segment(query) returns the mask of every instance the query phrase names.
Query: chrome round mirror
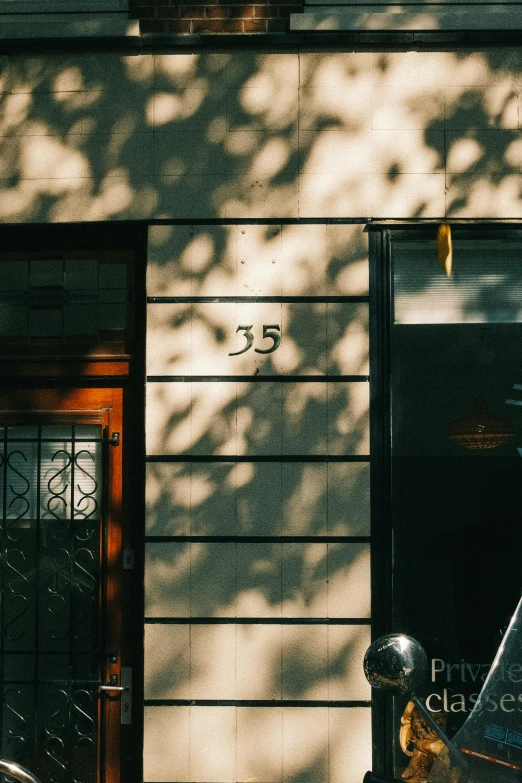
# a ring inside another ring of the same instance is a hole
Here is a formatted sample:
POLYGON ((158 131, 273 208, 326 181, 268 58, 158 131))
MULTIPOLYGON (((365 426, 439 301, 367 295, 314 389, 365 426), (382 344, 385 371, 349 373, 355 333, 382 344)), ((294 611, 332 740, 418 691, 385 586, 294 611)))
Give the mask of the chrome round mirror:
POLYGON ((425 678, 428 666, 426 653, 420 643, 408 636, 400 634, 391 634, 381 637, 371 644, 365 655, 364 662, 364 669, 367 680, 375 688, 389 690, 402 694, 413 693, 425 678))

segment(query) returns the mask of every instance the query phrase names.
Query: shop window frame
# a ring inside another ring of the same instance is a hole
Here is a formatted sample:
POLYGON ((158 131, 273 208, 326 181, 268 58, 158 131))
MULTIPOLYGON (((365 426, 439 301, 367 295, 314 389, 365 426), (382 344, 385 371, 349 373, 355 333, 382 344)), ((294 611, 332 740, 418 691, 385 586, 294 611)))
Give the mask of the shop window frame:
MULTIPOLYGON (((393 272, 392 239, 435 239, 441 221, 399 221, 377 221, 367 224, 366 231, 369 237, 370 303, 370 415, 371 539, 372 640, 384 634, 400 630, 392 626, 393 553, 392 544, 393 535, 391 507, 392 490, 391 473, 391 335, 393 308, 393 272)), ((384 693, 373 691, 372 696, 372 735, 373 771, 393 777, 393 722, 392 699, 384 693)), ((448 221, 451 226, 453 238, 458 240, 507 239, 520 241, 522 252, 522 222, 476 221, 448 221)))

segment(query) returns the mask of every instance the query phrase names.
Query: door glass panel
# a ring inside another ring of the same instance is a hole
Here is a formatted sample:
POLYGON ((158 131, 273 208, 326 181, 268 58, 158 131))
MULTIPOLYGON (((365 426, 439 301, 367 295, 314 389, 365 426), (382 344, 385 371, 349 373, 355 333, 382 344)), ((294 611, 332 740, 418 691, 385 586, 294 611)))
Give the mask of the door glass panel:
MULTIPOLYGON (((394 318, 391 328, 393 595, 393 628, 417 637, 427 649, 431 674, 420 695, 451 737, 470 712, 522 589, 521 566, 522 463, 517 449, 522 446, 522 393, 515 385, 522 383, 521 345, 522 341, 522 278, 519 242, 454 242, 454 274, 448 280, 438 263, 435 242, 391 241, 394 267, 394 318)), ((418 715, 412 715, 406 699, 395 699, 395 777, 425 781, 439 743, 418 715)))
POLYGON ((65 340, 76 337, 93 337, 107 339, 106 331, 123 332, 127 325, 128 295, 128 266, 124 263, 104 263, 97 259, 31 259, 27 261, 0 260, 0 337, 24 337, 31 341, 52 340, 65 340))
POLYGON ((90 425, 7 426, 0 430, 0 493, 1 515, 0 533, 2 546, 0 667, 2 672, 3 694, 1 709, 3 755, 29 767, 44 781, 95 782, 98 756, 98 684, 100 679, 101 617, 99 601, 101 573, 102 481, 102 450, 101 427, 90 425))

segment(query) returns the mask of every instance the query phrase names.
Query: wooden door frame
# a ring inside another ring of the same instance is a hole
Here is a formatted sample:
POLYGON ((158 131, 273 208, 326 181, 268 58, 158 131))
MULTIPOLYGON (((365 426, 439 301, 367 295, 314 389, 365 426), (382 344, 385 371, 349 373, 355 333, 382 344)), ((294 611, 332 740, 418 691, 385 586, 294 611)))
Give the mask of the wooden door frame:
MULTIPOLYGON (((75 354, 52 357, 36 350, 33 356, 15 357, 0 350, 0 398, 10 395, 16 402, 16 410, 30 412, 32 395, 63 392, 72 387, 78 390, 101 389, 122 395, 122 425, 111 429, 123 432, 120 446, 111 453, 118 452, 122 477, 121 517, 127 524, 120 526, 120 538, 108 543, 114 550, 131 549, 134 555, 134 569, 122 571, 122 603, 121 622, 125 630, 125 643, 118 666, 133 666, 132 725, 120 727, 120 747, 111 749, 113 761, 119 755, 120 783, 140 783, 143 779, 143 640, 144 592, 145 446, 145 356, 147 224, 128 222, 115 224, 101 223, 30 226, 0 226, 1 251, 33 253, 42 259, 54 254, 82 251, 87 258, 106 251, 126 252, 133 269, 133 305, 132 342, 121 355, 92 356, 88 348, 75 354)), ((111 775, 106 774, 102 783, 117 783, 111 775)))
MULTIPOLYGON (((100 678, 107 683, 113 674, 120 684, 122 659, 129 654, 122 622, 123 609, 125 602, 123 578, 122 545, 124 535, 123 490, 123 468, 122 449, 125 435, 123 431, 123 387, 105 387, 97 388, 40 388, 0 390, 0 422, 7 424, 54 423, 100 423, 104 436, 102 460, 106 462, 102 487, 106 519, 102 529, 101 553, 105 562, 105 576, 100 585, 100 600, 103 614, 101 618, 101 643, 107 648, 100 651, 100 678), (110 650, 118 653, 114 660, 108 655, 110 650)), ((98 780, 107 783, 120 783, 120 697, 101 694, 98 705, 98 780)))

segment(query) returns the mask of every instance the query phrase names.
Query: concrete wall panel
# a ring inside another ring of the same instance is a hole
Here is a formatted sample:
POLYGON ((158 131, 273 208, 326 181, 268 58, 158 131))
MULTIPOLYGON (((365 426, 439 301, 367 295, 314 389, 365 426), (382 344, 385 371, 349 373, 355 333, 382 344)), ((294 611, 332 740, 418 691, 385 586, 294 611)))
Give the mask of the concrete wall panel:
POLYGON ((145 781, 199 782, 247 780, 253 776, 262 781, 284 781, 296 778, 307 782, 328 780, 337 783, 349 780, 359 780, 371 765, 371 748, 365 740, 370 730, 370 711, 366 709, 317 708, 197 707, 147 707, 145 712, 146 736, 145 781))
MULTIPOLYGON (((244 53, 120 57, 116 54, 28 57, 16 56, 0 62, 0 86, 3 95, 2 154, 14 171, 2 179, 3 222, 43 222, 109 220, 152 217, 191 218, 334 217, 443 217, 448 214, 482 217, 519 217, 518 191, 520 167, 510 141, 494 142, 489 130, 511 131, 518 142, 522 60, 515 49, 458 52, 310 53, 297 54, 244 53), (458 181, 445 160, 455 160, 458 145, 473 130, 479 158, 462 156, 458 181), (448 147, 441 144, 445 131, 457 132, 448 147)), ((305 287, 306 252, 292 288, 305 287)), ((316 249, 320 232, 308 232, 316 249)))
POLYGON ((235 617, 358 618, 370 618, 370 590, 369 545, 357 543, 313 543, 213 542, 163 542, 146 544, 146 617, 235 617))
POLYGON ((520 217, 522 58, 516 49, 457 52, 289 53, 246 52, 124 57, 108 54, 0 59, 0 221, 54 222, 160 218, 202 222, 196 225, 156 225, 149 230, 148 297, 175 297, 178 301, 149 303, 147 358, 147 533, 145 582, 146 634, 145 781, 222 782, 246 779, 344 782, 359 779, 370 763, 369 709, 331 706, 328 702, 370 698, 359 665, 370 634, 370 543, 348 538, 369 534, 369 384, 342 377, 368 374, 368 242, 362 224, 367 218, 520 217), (282 346, 268 355, 254 351, 268 343, 261 329, 275 324, 281 327, 282 346), (154 704, 159 699, 227 701, 219 706, 154 704), (272 220, 277 224, 217 225, 221 219, 272 220), (230 357, 245 344, 244 326, 252 324, 252 349, 230 357), (251 700, 274 700, 302 706, 251 706, 251 700), (285 225, 282 218, 320 219, 310 225, 285 225), (334 218, 361 220, 361 225, 336 224, 334 218), (356 296, 356 302, 326 299, 356 296))

